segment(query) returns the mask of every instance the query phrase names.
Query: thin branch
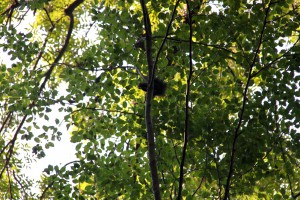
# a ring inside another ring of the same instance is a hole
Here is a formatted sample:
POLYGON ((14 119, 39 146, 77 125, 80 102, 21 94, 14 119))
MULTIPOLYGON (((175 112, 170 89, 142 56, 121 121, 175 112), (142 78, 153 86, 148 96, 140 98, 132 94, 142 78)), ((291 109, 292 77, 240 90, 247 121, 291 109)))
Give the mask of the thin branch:
POLYGON ((143 81, 148 82, 147 76, 146 78, 141 72, 140 69, 136 66, 134 66, 137 72, 143 80, 143 81))
POLYGON ((6 169, 7 176, 9 187, 9 191, 10 199, 15 199, 13 197, 12 184, 13 184, 11 180, 11 176, 10 175, 8 165, 7 167, 7 171, 6 169))
MULTIPOLYGON (((291 195, 294 199, 294 195, 292 182, 289 174, 291 172, 287 172, 286 174, 288 179, 288 183, 290 188, 291 195)), ((281 151, 283 160, 285 164, 286 166, 287 164, 286 156, 285 154, 283 146, 281 141, 279 141, 281 151)))
POLYGON ((180 163, 177 153, 175 144, 174 143, 173 139, 171 139, 172 145, 173 145, 174 153, 176 160, 179 166, 180 163))
POLYGON ((243 95, 243 99, 241 111, 239 117, 239 121, 237 126, 235 130, 231 151, 230 162, 229 170, 226 183, 225 190, 224 198, 222 199, 226 200, 230 198, 230 190, 231 180, 234 173, 234 168, 236 149, 237 139, 238 139, 240 128, 242 124, 243 119, 246 106, 247 99, 247 95, 250 84, 252 71, 259 53, 262 44, 264 33, 267 23, 267 19, 270 9, 271 5, 271 1, 265 11, 265 17, 261 32, 258 40, 258 44, 251 64, 250 64, 247 81, 244 91, 243 95))
POLYGON ((20 186, 23 191, 24 195, 25 195, 25 199, 28 199, 28 195, 24 187, 15 173, 14 169, 13 172, 13 176, 14 178, 20 186))
MULTIPOLYGON (((11 118, 12 114, 12 112, 8 112, 10 113, 7 113, 7 116, 4 121, 0 129, 0 134, 1 134, 3 130, 7 125, 6 125, 10 118, 11 118)), ((1 156, 1 152, 0 154, 1 156)))
POLYGON ((12 20, 12 17, 14 10, 18 8, 18 7, 22 5, 16 0, 14 0, 10 6, 2 13, 0 14, 3 15, 7 15, 7 19, 6 24, 7 26, 9 22, 10 24, 12 20))
MULTIPOLYGON (((233 29, 228 28, 228 33, 229 31, 231 38, 232 36, 235 42, 236 42, 237 46, 240 50, 242 53, 243 57, 246 61, 248 64, 250 68, 251 66, 251 64, 248 57, 246 57, 246 54, 242 45, 235 35, 233 31, 231 30, 233 29)), ((219 16, 222 18, 220 18, 223 23, 225 23, 224 18, 224 16, 219 16)))
POLYGON ((28 115, 24 115, 14 135, 14 136, 7 145, 11 145, 10 146, 6 155, 5 163, 0 173, 0 178, 2 177, 3 173, 9 164, 11 158, 13 154, 14 146, 17 139, 17 137, 26 119, 28 115))
MULTIPOLYGON (((60 172, 60 170, 58 170, 55 175, 55 177, 53 177, 53 179, 47 186, 43 191, 40 197, 38 198, 41 200, 45 198, 46 193, 52 186, 55 182, 55 180, 59 174, 60 172)), ((76 160, 74 161, 72 161, 67 163, 61 167, 61 169, 71 164, 76 163, 80 163, 80 161, 76 160)))
MULTIPOLYGON (((296 195, 294 194, 292 181, 287 168, 286 169, 286 173, 288 181, 289 188, 290 188, 291 195, 294 199, 298 199, 297 198, 300 194, 300 193, 296 195)), ((279 139, 278 142, 280 146, 280 148, 282 155, 283 163, 284 161, 285 166, 287 166, 287 157, 289 157, 288 153, 287 151, 287 155, 286 155, 282 142, 283 141, 279 139)), ((276 124, 275 122, 276 126, 276 131, 278 134, 280 130, 279 117, 277 113, 277 111, 278 109, 276 105, 277 101, 275 103, 275 116, 276 124)))
POLYGON ((287 55, 290 51, 290 50, 296 46, 300 40, 300 38, 299 36, 297 40, 293 45, 293 46, 282 55, 276 58, 272 61, 263 67, 259 70, 255 72, 254 71, 251 75, 251 78, 255 77, 261 73, 262 71, 267 70, 279 60, 287 55))
POLYGON ((184 167, 187 149, 188 140, 189 118, 189 111, 190 95, 190 91, 191 81, 193 73, 192 52, 192 39, 193 35, 192 24, 192 17, 190 8, 189 4, 189 0, 186 0, 186 4, 188 13, 189 29, 189 72, 187 80, 185 102, 185 124, 183 142, 182 156, 180 166, 180 167, 179 188, 177 200, 181 200, 182 198, 183 181, 184 177, 184 167))
POLYGON ((50 17, 48 12, 44 7, 44 11, 45 11, 52 26, 51 27, 49 30, 49 31, 45 39, 40 51, 39 52, 37 56, 36 61, 34 65, 33 70, 35 70, 40 60, 41 59, 44 52, 44 50, 46 47, 48 40, 48 36, 49 38, 52 33, 55 27, 55 26, 50 17))
MULTIPOLYGON (((236 54, 234 52, 228 49, 221 45, 215 44, 210 44, 199 41, 199 42, 192 41, 192 44, 200 45, 203 46, 210 47, 222 50, 232 54, 236 54)), ((189 40, 185 39, 183 39, 167 36, 167 38, 165 39, 173 41, 180 43, 189 43, 189 40)), ((153 38, 155 39, 156 38, 166 38, 162 36, 154 36, 153 38)))
POLYGON ((300 192, 298 193, 292 197, 295 199, 296 199, 300 196, 300 192))
POLYGON ((114 110, 104 109, 93 107, 84 107, 86 108, 82 108, 72 111, 70 114, 70 115, 74 113, 79 112, 86 109, 91 110, 100 111, 109 113, 109 112, 113 113, 117 113, 131 115, 135 115, 139 117, 144 117, 141 115, 139 115, 133 112, 124 111, 120 110, 114 110))
POLYGON ((47 9, 45 8, 42 9, 46 12, 47 17, 49 20, 51 24, 51 28, 49 29, 53 29, 55 26, 51 18, 47 9))
MULTIPOLYGON (((280 134, 279 124, 279 122, 280 124, 278 115, 277 111, 278 109, 277 107, 275 102, 275 117, 274 122, 275 120, 276 128, 275 133, 278 134, 278 138, 274 140, 273 146, 270 147, 266 152, 264 156, 259 159, 263 161, 266 157, 267 158, 270 153, 271 153, 275 146, 277 146, 278 142, 279 141, 280 141, 284 134, 283 133, 282 131, 280 134)), ((240 179, 245 175, 250 172, 254 170, 254 168, 258 167, 258 160, 255 164, 243 173, 238 176, 239 180, 240 179)))
POLYGON ((155 60, 153 68, 153 73, 155 72, 158 61, 160 54, 162 51, 164 45, 168 38, 169 32, 171 28, 173 20, 174 20, 175 14, 180 1, 181 0, 177 0, 171 15, 171 18, 167 27, 166 33, 162 42, 159 49, 157 54, 155 60))
POLYGON ((221 177, 220 170, 220 166, 218 160, 219 162, 219 156, 218 156, 216 151, 212 148, 212 149, 214 153, 214 160, 216 165, 216 169, 218 177, 218 188, 219 186, 218 191, 218 196, 220 200, 221 198, 222 189, 221 182, 221 177))
POLYGON ((205 165, 205 169, 203 173, 203 175, 199 184, 197 188, 192 195, 194 197, 198 191, 198 189, 199 191, 202 185, 205 180, 205 176, 208 165, 208 159, 207 154, 206 152, 205 165))

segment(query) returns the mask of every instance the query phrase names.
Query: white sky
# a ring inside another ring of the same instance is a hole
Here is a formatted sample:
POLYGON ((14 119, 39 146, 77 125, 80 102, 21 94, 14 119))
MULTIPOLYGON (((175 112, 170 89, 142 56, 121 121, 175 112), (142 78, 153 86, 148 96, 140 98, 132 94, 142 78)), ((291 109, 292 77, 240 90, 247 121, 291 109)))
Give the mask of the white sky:
MULTIPOLYGON (((48 108, 52 109, 51 113, 47 113, 49 120, 47 121, 43 119, 37 117, 35 121, 41 127, 44 125, 48 126, 55 125, 55 119, 59 119, 60 122, 63 122, 56 128, 62 133, 60 141, 52 141, 55 146, 48 149, 43 148, 46 155, 44 158, 38 159, 34 162, 30 164, 29 168, 24 169, 24 173, 35 180, 39 179, 42 172, 49 164, 54 166, 55 165, 62 166, 68 162, 76 160, 75 153, 75 148, 76 144, 70 142, 71 130, 72 126, 68 131, 66 128, 66 124, 63 120, 64 116, 68 113, 63 113, 58 111, 60 105, 53 105, 48 108)), ((42 128, 38 130, 33 128, 32 131, 35 137, 45 132, 42 128)), ((66 89, 62 87, 58 89, 60 92, 59 94, 63 93, 66 89)), ((31 147, 37 144, 34 140, 30 141, 31 147)), ((51 137, 52 131, 53 130, 49 130, 47 134, 49 135, 49 141, 51 137)), ((47 142, 41 139, 41 147, 47 142)), ((22 142, 27 142, 26 140, 22 142)), ((35 156, 34 154, 31 155, 35 156)))

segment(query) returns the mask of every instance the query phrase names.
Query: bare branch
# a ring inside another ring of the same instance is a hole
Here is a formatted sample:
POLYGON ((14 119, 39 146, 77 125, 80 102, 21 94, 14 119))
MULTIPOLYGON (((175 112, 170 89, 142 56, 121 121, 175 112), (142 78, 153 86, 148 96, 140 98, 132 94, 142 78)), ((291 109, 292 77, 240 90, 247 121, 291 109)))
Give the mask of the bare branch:
POLYGON ((140 0, 141 7, 142 7, 144 23, 146 34, 146 53, 148 65, 148 77, 147 92, 145 106, 145 121, 147 130, 148 152, 149 164, 151 173, 152 183, 152 188, 155 200, 161 200, 159 181, 157 168, 157 164, 155 148, 155 142, 154 129, 151 114, 151 102, 153 98, 154 82, 154 67, 152 55, 152 34, 150 21, 148 11, 145 3, 144 0, 140 0))
POLYGON ((184 167, 187 149, 188 140, 189 118, 189 111, 190 95, 190 91, 191 81, 193 73, 192 52, 192 39, 193 35, 192 22, 192 16, 189 4, 189 0, 186 0, 186 4, 188 13, 189 29, 189 72, 186 85, 185 105, 185 124, 183 142, 182 156, 180 164, 180 171, 179 184, 179 188, 177 200, 181 200, 182 198, 183 181, 184 177, 184 167))

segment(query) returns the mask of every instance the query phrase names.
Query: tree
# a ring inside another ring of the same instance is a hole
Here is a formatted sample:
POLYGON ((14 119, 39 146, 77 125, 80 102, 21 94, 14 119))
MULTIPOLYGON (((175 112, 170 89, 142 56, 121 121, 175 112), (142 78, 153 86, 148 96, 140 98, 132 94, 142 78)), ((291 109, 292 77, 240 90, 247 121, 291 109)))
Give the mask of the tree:
POLYGON ((25 1, 21 0, 5 0, 0 4, 1 16, 1 49, 10 60, 2 60, 0 73, 1 81, 0 175, 1 199, 203 199, 286 199, 299 197, 300 125, 299 86, 300 74, 300 49, 299 40, 300 4, 298 0, 277 1, 273 0, 249 1, 236 0, 202 1, 189 0, 183 1, 126 1, 70 0, 66 1, 52 0, 25 1), (25 163, 24 152, 37 158, 47 157, 47 149, 55 145, 63 134, 71 134, 71 142, 76 144, 76 160, 59 166, 49 164, 40 181, 40 193, 32 193, 33 182, 21 170, 25 163), (168 84, 165 97, 153 97, 154 77, 158 77, 168 84), (143 81, 139 73, 148 78, 148 86, 146 94, 136 86, 143 81), (65 118, 49 120, 54 106, 65 118), (59 124, 65 124, 69 131, 61 133, 59 124), (39 119, 48 120, 50 124, 39 124, 39 119), (34 19, 33 26, 28 26, 28 19, 34 19), (63 85, 67 88, 65 92, 60 91, 63 85), (22 145, 27 141, 35 145, 22 145), (20 28, 23 24, 29 29, 20 28))

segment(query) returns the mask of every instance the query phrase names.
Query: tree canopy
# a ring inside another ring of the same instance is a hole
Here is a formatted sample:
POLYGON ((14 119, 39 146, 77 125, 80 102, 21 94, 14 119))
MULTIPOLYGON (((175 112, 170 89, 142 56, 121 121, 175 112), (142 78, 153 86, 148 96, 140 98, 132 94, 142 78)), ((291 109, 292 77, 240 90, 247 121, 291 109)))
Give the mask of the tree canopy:
POLYGON ((299 89, 300 73, 300 0, 213 0, 158 1, 74 0, 2 0, 0 4, 0 46, 1 50, 0 77, 0 199, 208 199, 295 199, 300 196, 300 93, 299 89), (38 182, 39 192, 32 191, 36 183, 21 170, 34 159, 47 158, 47 150, 60 142, 62 135, 70 135, 70 141, 76 145, 76 160, 59 165, 48 164, 38 182), (166 84, 165 96, 157 96, 157 79, 166 84), (144 82, 146 93, 137 86, 144 82), (58 118, 52 120, 49 115, 54 115, 58 118), (66 132, 60 127, 66 125, 66 132))

